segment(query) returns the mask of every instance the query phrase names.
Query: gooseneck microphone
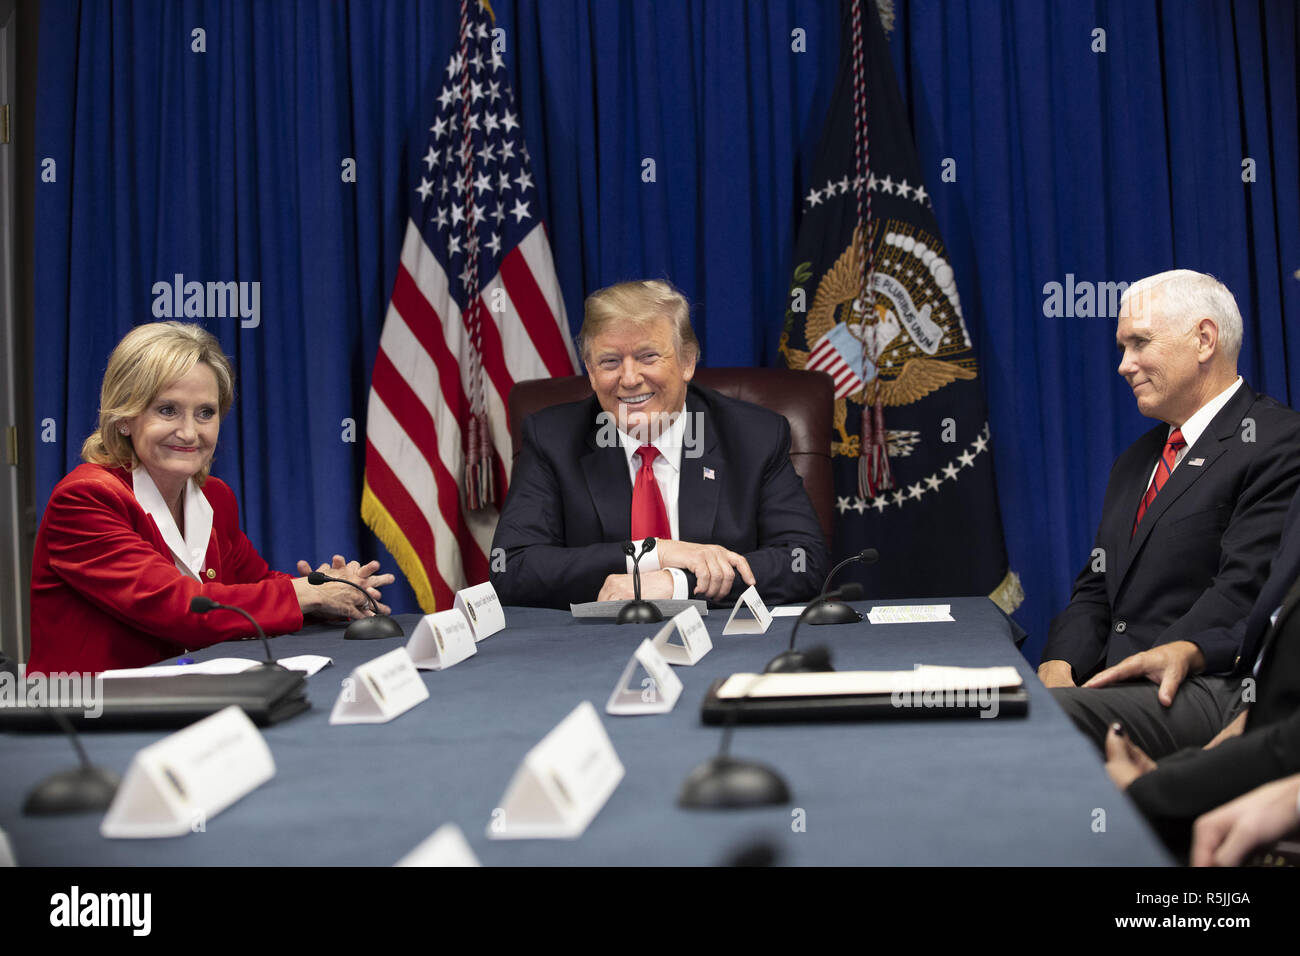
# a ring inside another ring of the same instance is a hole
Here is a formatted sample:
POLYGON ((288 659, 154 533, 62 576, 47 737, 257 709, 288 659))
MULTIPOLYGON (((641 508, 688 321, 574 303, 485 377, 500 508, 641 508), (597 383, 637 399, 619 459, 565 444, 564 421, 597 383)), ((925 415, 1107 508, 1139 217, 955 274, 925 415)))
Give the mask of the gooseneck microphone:
POLYGON ((288 670, 275 661, 266 636, 260 625, 247 611, 238 607, 222 604, 202 595, 196 595, 190 601, 190 609, 191 613, 204 614, 217 609, 232 611, 241 615, 253 624, 263 644, 266 657, 266 661, 251 670, 288 670))
POLYGON ((717 755, 694 768, 683 783, 678 799, 678 806, 694 809, 724 809, 786 804, 791 802, 790 790, 783 777, 773 768, 758 762, 730 756, 730 746, 740 709, 753 687, 762 677, 756 676, 729 709, 717 755))
POLYGON ((111 804, 121 781, 120 775, 109 769, 92 765, 68 716, 51 706, 50 715, 72 742, 81 763, 76 769, 56 773, 43 781, 29 793, 22 810, 24 815, 44 816, 106 810, 111 804))
POLYGON ((365 589, 349 580, 330 576, 318 571, 313 571, 306 576, 310 585, 317 586, 327 583, 340 583, 349 585, 362 593, 369 603, 374 617, 354 619, 345 630, 344 637, 348 640, 371 640, 404 636, 404 632, 399 624, 389 616, 381 614, 377 604, 365 589))
POLYGON ((640 554, 635 554, 635 545, 629 540, 623 542, 623 553, 633 560, 634 598, 620 609, 616 620, 616 624, 635 623, 657 623, 663 620, 662 612, 651 602, 642 599, 639 571, 639 559, 656 547, 656 538, 648 537, 644 540, 640 554))
POLYGON ((855 623, 863 620, 862 614, 844 604, 834 600, 827 592, 836 574, 847 565, 853 563, 874 564, 879 558, 878 550, 871 548, 867 548, 837 564, 828 575, 818 600, 811 607, 816 606, 816 611, 808 616, 807 623, 817 625, 855 623))
POLYGON ((850 582, 830 592, 825 592, 806 607, 796 620, 792 631, 789 648, 772 659, 765 668, 765 673, 796 672, 816 672, 833 670, 828 649, 823 646, 814 647, 805 652, 796 650, 796 639, 798 628, 805 619, 811 619, 827 601, 860 600, 863 595, 863 587, 855 582, 850 582))

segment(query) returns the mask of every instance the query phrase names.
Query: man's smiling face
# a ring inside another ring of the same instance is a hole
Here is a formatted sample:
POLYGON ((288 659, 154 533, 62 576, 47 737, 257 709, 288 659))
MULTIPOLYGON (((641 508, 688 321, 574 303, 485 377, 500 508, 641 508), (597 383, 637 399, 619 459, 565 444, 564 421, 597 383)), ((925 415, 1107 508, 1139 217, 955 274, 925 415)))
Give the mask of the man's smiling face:
POLYGON ((678 352, 672 321, 665 316, 645 322, 624 321, 612 323, 589 343, 586 356, 590 383, 604 411, 638 429, 657 420, 660 424, 684 408, 686 388, 695 371, 695 356, 682 357, 678 352))
POLYGON ((1145 416, 1180 425, 1199 407, 1196 386, 1198 363, 1197 339, 1194 330, 1187 330, 1182 323, 1170 321, 1161 310, 1161 292, 1155 291, 1126 300, 1119 316, 1116 339, 1121 355, 1118 373, 1125 378, 1133 392, 1140 412, 1145 416))

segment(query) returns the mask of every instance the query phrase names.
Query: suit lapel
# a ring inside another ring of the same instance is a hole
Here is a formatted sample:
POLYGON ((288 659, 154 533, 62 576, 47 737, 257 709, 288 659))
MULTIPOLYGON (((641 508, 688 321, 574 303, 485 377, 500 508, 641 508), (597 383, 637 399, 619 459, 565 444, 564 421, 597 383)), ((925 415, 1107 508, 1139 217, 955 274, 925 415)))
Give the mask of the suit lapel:
POLYGON ((1139 463, 1122 481, 1122 497, 1119 506, 1112 512, 1108 538, 1102 539, 1118 542, 1116 572, 1111 583, 1110 597, 1113 601, 1119 585, 1127 573, 1137 549, 1138 539, 1132 533, 1137 510, 1149 484, 1152 469, 1161 453, 1167 437, 1167 428, 1154 429, 1143 436, 1144 448, 1134 459, 1139 463))
MULTIPOLYGON (((1118 588, 1136 556, 1156 525, 1181 496, 1212 468, 1213 464, 1229 447, 1228 443, 1234 439, 1241 419, 1257 397, 1244 382, 1224 407, 1211 421, 1195 444, 1191 446, 1150 505, 1129 544, 1121 553, 1121 565, 1116 584, 1118 588), (1200 465, 1189 464, 1198 459, 1203 460, 1200 465)), ((1155 467, 1155 459, 1148 463, 1146 475, 1150 478, 1149 469, 1155 467)), ((1168 436, 1160 442, 1160 455, 1168 436)), ((1146 486, 1145 482, 1141 494, 1145 494, 1146 486)))
POLYGON ((580 461, 594 509, 601 523, 602 532, 601 539, 607 541, 620 541, 630 539, 630 528, 632 488, 627 459, 623 448, 617 444, 610 447, 601 447, 596 439, 599 433, 596 417, 600 410, 593 398, 592 424, 587 439, 588 452, 580 461))
MULTIPOLYGON (((695 438, 703 448, 701 457, 687 458, 687 445, 684 441, 681 461, 678 506, 678 533, 681 540, 695 542, 708 542, 714 540, 714 527, 721 484, 728 479, 718 448, 713 420, 705 403, 693 389, 688 389, 686 412, 701 424, 695 438)), ((693 426, 689 420, 687 426, 689 432, 693 426)))

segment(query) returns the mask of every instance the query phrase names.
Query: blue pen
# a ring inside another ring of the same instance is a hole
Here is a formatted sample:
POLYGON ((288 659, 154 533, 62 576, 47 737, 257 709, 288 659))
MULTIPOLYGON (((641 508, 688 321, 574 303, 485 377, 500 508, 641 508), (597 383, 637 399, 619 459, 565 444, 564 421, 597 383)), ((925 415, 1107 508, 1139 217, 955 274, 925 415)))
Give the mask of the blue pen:
POLYGON ((177 664, 184 665, 193 664, 195 660, 187 657, 178 659, 177 664))

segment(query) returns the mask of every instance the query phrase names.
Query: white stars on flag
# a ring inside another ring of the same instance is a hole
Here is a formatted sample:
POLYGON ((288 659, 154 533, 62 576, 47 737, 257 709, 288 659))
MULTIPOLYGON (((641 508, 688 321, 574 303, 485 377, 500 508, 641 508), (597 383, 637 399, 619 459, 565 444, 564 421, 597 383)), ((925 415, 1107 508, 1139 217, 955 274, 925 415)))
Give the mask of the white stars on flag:
POLYGON ((922 501, 926 495, 939 492, 946 481, 957 481, 962 470, 968 468, 973 469, 977 458, 989 450, 989 427, 987 421, 977 436, 962 452, 933 474, 924 477, 910 486, 870 498, 855 496, 837 496, 836 511, 842 515, 853 510, 862 515, 869 508, 880 514, 892 506, 902 507, 907 504, 922 501))

